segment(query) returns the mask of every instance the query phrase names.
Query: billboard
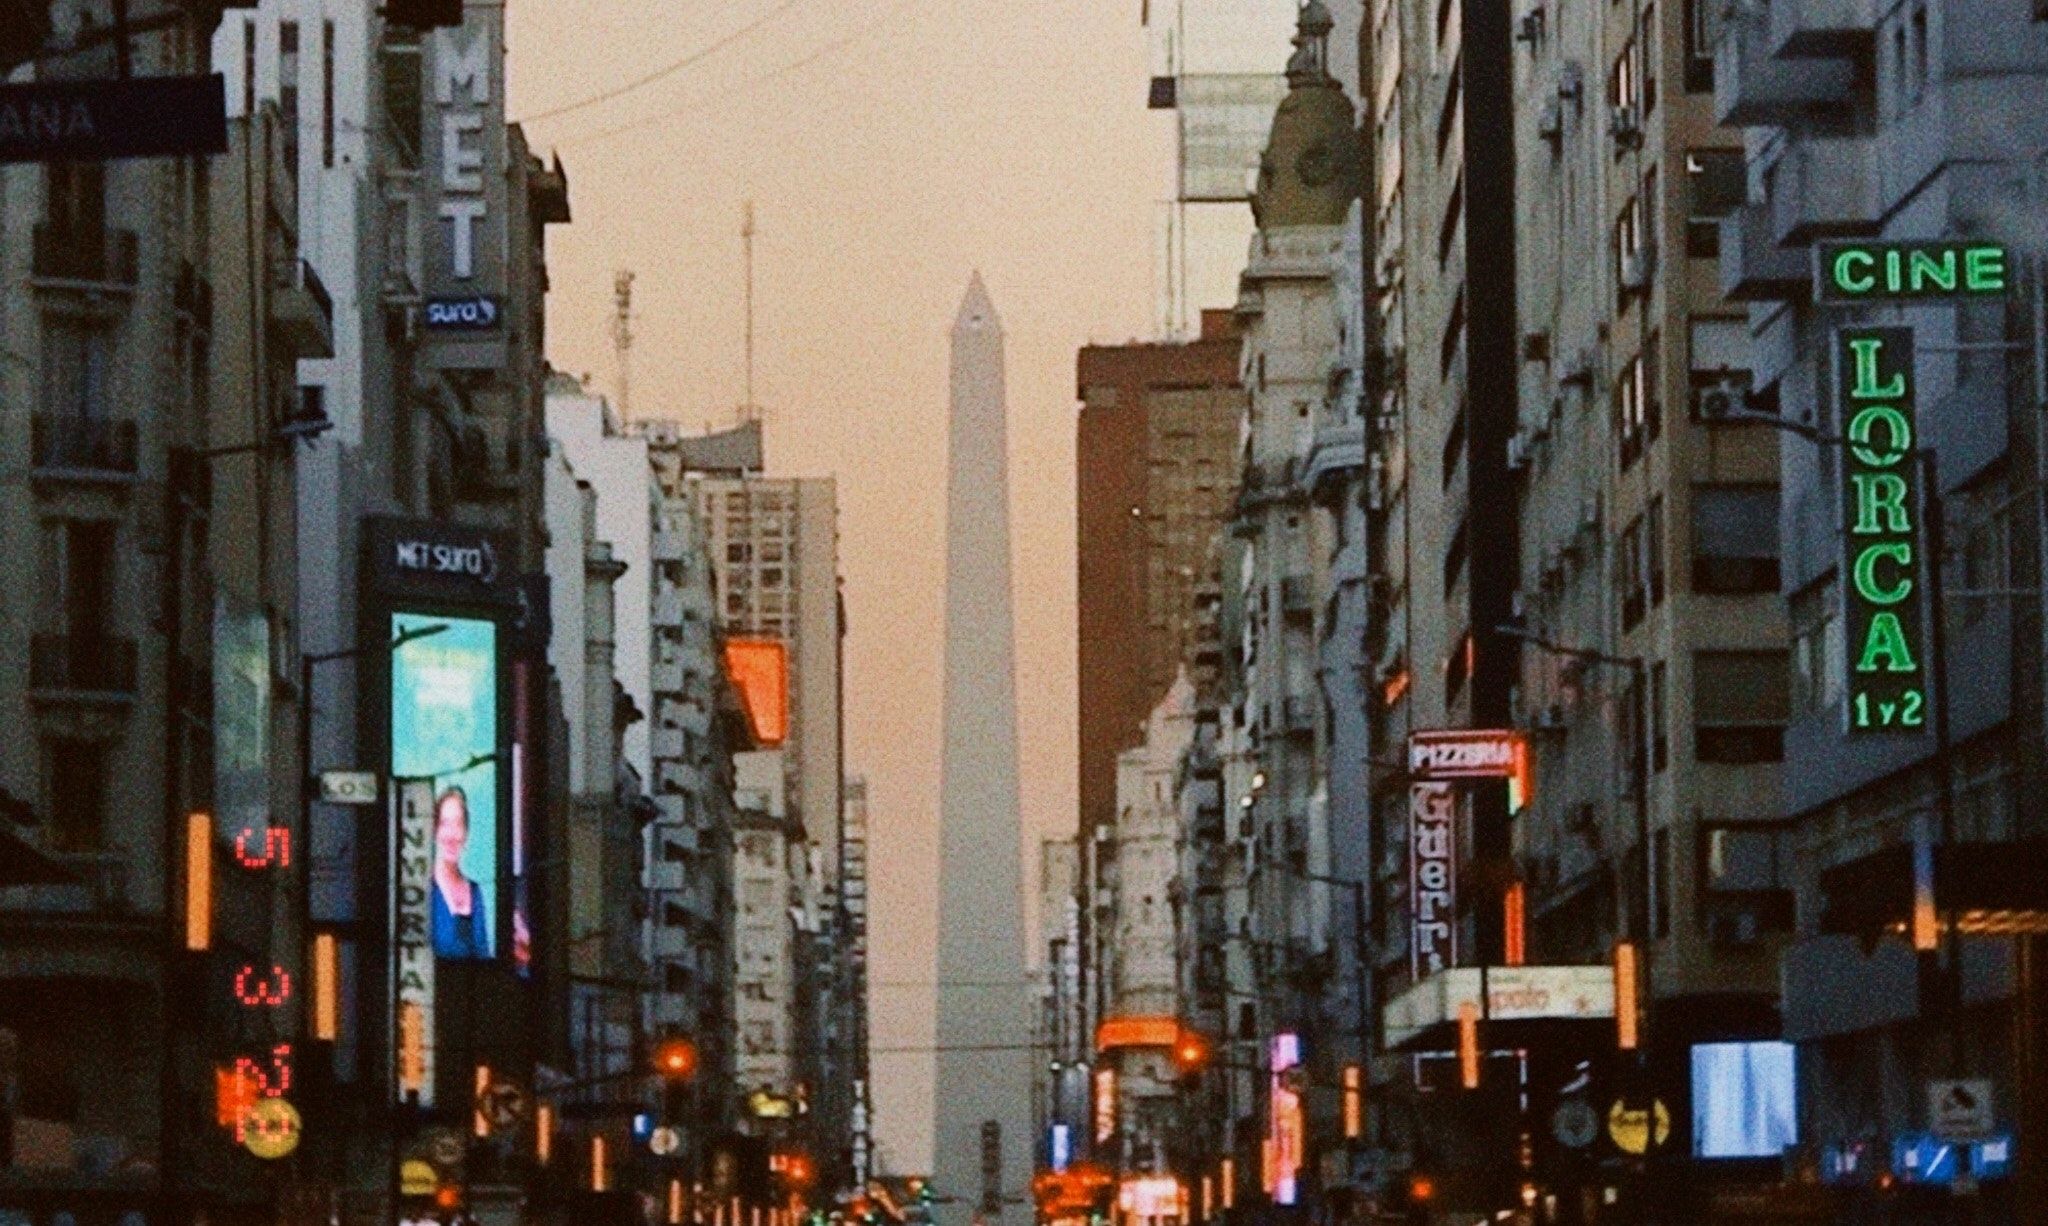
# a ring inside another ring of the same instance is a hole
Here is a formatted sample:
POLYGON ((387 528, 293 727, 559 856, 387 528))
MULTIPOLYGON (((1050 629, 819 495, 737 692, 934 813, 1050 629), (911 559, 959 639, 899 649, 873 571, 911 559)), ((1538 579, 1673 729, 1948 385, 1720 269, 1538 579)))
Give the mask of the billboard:
POLYGON ((1288 80, 1282 74, 1184 74, 1178 77, 1175 93, 1179 125, 1179 199, 1191 203, 1239 203, 1250 199, 1261 156, 1269 138, 1277 108, 1289 90, 1288 80))
POLYGON ((432 790, 429 931, 434 955, 446 959, 487 959, 495 956, 500 853, 498 731, 498 626, 492 620, 400 612, 392 615, 390 631, 394 641, 409 631, 415 637, 393 650, 391 664, 391 775, 395 785, 422 784, 432 790))
POLYGON ((781 745, 787 739, 789 716, 788 654, 786 644, 778 638, 730 638, 724 645, 724 660, 726 671, 746 714, 751 734, 756 745, 766 749, 781 745))

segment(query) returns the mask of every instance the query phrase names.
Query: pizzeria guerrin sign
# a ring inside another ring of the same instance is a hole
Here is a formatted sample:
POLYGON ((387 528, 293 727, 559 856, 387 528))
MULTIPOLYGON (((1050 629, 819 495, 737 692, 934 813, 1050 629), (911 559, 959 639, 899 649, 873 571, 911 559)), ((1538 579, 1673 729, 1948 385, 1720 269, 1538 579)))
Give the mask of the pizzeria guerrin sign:
POLYGON ((1921 583, 1922 490, 1915 422, 1915 382, 1912 330, 1905 327, 1844 327, 1837 331, 1836 382, 1844 430, 1843 513, 1845 552, 1843 572, 1848 728, 1851 733, 1916 731, 1924 727, 1928 716, 1921 583))

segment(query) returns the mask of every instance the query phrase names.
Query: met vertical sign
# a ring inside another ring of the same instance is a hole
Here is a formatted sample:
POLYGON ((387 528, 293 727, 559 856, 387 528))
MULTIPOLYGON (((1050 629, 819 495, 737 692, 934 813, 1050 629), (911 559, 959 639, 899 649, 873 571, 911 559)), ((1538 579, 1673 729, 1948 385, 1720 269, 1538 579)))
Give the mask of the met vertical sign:
POLYGON ((1921 546, 1923 497, 1915 422, 1915 380, 1912 330, 1905 327, 1843 327, 1836 334, 1836 383, 1845 447, 1842 479, 1844 556, 1842 574, 1847 674, 1847 721, 1850 734, 1919 731, 1928 718, 1921 580, 1923 561, 1921 546))

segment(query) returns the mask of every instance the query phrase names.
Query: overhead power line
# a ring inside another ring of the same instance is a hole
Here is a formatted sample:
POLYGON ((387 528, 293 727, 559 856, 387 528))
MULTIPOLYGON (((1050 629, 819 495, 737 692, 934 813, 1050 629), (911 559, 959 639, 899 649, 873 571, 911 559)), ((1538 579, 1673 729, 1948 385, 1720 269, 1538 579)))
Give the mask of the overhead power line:
MULTIPOLYGON (((580 147, 601 142, 688 113, 705 101, 727 100, 804 68, 829 54, 886 30, 916 7, 920 0, 901 0, 898 4, 868 25, 821 45, 803 57, 721 91, 713 99, 698 98, 678 107, 643 116, 610 128, 556 142, 562 148, 580 147)), ((552 111, 535 118, 546 118, 552 111)))
POLYGON ((786 0, 760 17, 695 52, 650 73, 601 93, 525 116, 515 122, 523 125, 536 123, 585 109, 621 97, 672 76, 703 60, 761 28, 799 4, 803 0, 786 0))

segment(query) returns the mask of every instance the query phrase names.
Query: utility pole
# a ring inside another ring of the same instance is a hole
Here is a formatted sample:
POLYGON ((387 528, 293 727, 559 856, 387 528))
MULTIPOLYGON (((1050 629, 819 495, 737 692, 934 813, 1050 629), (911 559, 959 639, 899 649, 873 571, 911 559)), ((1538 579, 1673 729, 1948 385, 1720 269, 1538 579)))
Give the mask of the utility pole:
POLYGON ((627 268, 615 271, 614 280, 615 315, 611 324, 617 362, 617 407, 622 424, 630 420, 632 321, 632 289, 636 274, 627 268))

